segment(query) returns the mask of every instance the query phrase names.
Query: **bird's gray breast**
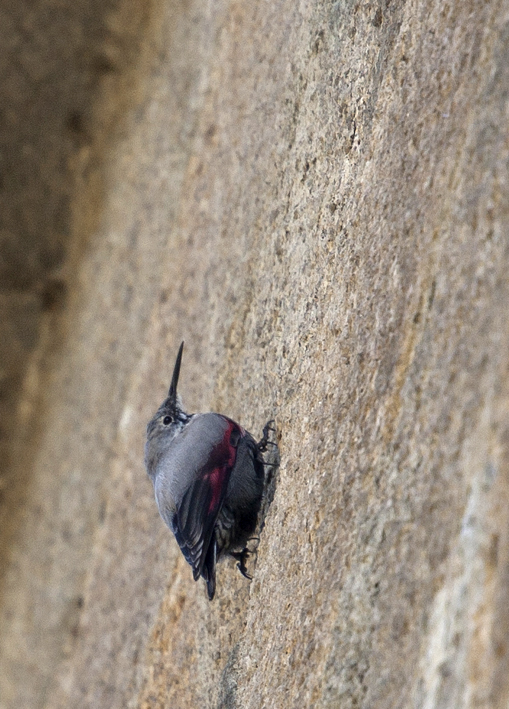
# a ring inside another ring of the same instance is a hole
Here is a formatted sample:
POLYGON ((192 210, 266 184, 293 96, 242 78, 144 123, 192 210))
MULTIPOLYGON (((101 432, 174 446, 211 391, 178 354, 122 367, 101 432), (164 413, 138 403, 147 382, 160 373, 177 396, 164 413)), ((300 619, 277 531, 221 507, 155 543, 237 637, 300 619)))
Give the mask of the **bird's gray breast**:
POLYGON ((172 441, 158 463, 155 476, 154 485, 157 504, 164 519, 170 525, 168 515, 175 511, 187 490, 200 475, 201 471, 206 467, 212 452, 217 445, 221 444, 229 426, 228 420, 219 414, 209 413, 205 414, 196 414, 177 436, 172 441))

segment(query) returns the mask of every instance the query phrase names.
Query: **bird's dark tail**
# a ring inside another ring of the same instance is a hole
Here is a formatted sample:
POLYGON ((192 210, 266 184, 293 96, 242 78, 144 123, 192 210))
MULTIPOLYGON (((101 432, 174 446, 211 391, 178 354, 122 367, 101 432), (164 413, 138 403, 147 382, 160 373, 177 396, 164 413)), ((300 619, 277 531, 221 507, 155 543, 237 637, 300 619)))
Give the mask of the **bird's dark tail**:
POLYGON ((214 535, 209 546, 202 572, 202 577, 206 580, 207 586, 208 597, 210 601, 214 599, 216 584, 216 571, 217 549, 217 542, 214 535))

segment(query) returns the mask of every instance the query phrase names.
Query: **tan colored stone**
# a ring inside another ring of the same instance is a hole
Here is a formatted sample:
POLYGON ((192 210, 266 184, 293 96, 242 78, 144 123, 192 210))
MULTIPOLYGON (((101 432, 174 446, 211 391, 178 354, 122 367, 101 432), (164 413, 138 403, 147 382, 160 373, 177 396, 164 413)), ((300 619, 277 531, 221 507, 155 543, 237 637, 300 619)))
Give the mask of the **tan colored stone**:
MULTIPOLYGON (((140 48, 109 105, 107 91, 98 98, 98 131, 102 110, 114 123, 114 105, 126 113, 102 166, 94 152, 83 156, 83 193, 76 203, 75 224, 91 232, 69 293, 62 346, 46 377, 37 456, 7 570, 2 609, 5 707, 264 707, 469 707, 506 707, 509 699, 507 570, 509 561, 508 404, 509 175, 507 2, 302 3, 227 2, 158 4, 135 25, 140 48), (179 339, 187 340, 181 392, 190 410, 221 410, 257 432, 269 416, 277 416, 282 460, 277 489, 261 537, 254 578, 250 584, 228 563, 219 568, 217 598, 210 604, 158 515, 142 462, 144 426, 167 387, 179 339)), ((120 38, 130 15, 125 4, 109 22, 120 38)))

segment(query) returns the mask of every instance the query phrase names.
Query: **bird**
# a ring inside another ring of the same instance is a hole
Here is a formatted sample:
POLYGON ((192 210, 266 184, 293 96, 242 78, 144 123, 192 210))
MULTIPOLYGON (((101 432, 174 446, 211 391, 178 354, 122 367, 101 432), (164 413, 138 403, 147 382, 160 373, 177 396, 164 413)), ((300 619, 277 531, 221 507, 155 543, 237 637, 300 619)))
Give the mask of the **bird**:
POLYGON ((238 561, 237 567, 246 578, 251 578, 247 571, 246 561, 250 553, 247 544, 255 531, 264 491, 265 477, 265 465, 263 454, 269 444, 277 445, 269 440, 269 431, 275 431, 273 419, 265 425, 261 440, 257 442, 247 430, 227 416, 217 413, 186 413, 177 390, 184 346, 183 341, 179 349, 168 394, 148 424, 145 448, 145 467, 154 487, 155 498, 161 517, 173 533, 186 560, 192 568, 194 580, 205 579, 209 601, 214 598, 216 587, 216 563, 227 554, 238 561))

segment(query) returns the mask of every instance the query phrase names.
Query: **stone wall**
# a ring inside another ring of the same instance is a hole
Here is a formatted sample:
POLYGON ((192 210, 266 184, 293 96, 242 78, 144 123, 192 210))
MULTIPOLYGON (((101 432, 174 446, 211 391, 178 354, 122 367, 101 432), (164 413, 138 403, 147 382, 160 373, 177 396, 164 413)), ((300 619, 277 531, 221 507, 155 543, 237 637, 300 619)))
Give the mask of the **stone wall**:
POLYGON ((509 700, 509 387, 509 226, 509 2, 442 1, 240 2, 183 0, 68 6, 44 0, 17 12, 5 2, 10 52, 3 52, 2 76, 30 75, 27 85, 4 83, 3 145, 14 145, 21 163, 1 183, 9 187, 3 254, 22 253, 6 264, 1 296, 15 302, 4 321, 21 331, 7 348, 14 374, 5 410, 7 453, 2 505, 0 611, 0 708, 317 707, 505 708, 509 700), (233 562, 219 567, 217 596, 210 604, 158 515, 142 460, 145 423, 165 395, 180 339, 187 341, 180 388, 188 410, 220 410, 255 432, 273 415, 278 423, 281 463, 275 495, 262 533, 252 583, 240 577, 233 562), (55 254, 22 284, 7 275, 38 261, 40 245, 55 254), (33 318, 19 316, 21 292, 33 299, 33 318), (32 232, 16 219, 26 208, 32 232))

